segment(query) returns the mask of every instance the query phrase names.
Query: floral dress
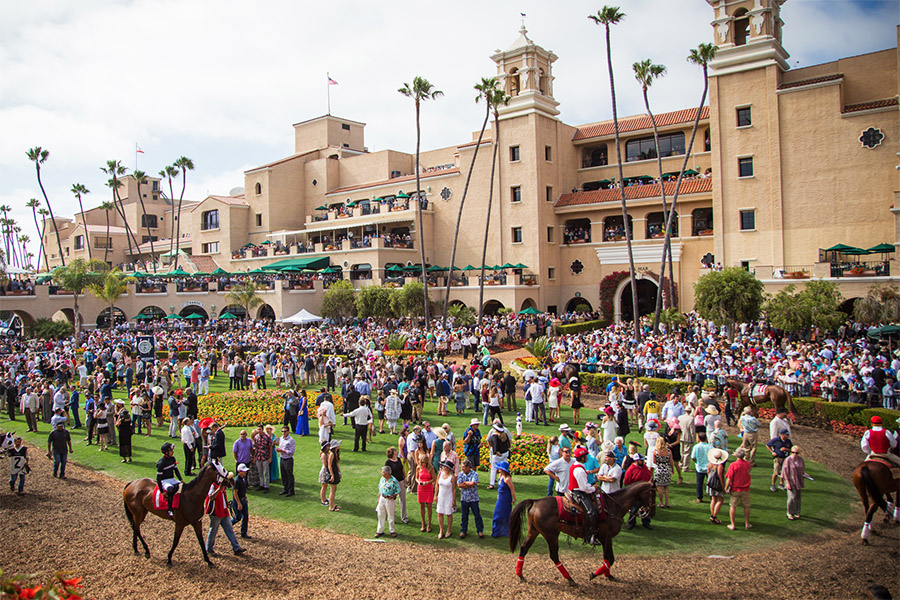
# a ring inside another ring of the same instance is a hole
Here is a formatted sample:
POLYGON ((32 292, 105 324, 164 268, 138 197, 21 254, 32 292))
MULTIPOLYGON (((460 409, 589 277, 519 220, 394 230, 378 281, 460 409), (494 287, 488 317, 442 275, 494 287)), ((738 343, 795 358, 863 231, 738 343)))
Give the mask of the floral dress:
POLYGON ((655 460, 655 464, 654 481, 656 485, 662 487, 669 486, 671 482, 671 476, 672 472, 671 465, 671 454, 664 456, 656 455, 655 460))

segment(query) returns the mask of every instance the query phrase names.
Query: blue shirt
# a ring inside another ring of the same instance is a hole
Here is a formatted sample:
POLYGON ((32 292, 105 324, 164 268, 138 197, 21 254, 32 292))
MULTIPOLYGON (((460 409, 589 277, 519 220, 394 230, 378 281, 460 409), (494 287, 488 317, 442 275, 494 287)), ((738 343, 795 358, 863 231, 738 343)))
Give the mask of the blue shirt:
MULTIPOLYGON (((461 502, 479 502, 479 499, 477 485, 469 488, 460 488, 461 502)), ((474 469, 470 469, 469 473, 467 474, 461 470, 457 477, 457 483, 470 482, 478 483, 479 479, 478 473, 474 469)))
POLYGON ((621 448, 618 445, 613 448, 613 452, 616 458, 616 464, 621 467, 625 458, 627 455, 627 448, 623 446, 621 448))
POLYGON ((464 444, 464 451, 466 455, 476 454, 478 451, 482 436, 480 430, 475 430, 471 426, 465 431, 464 439, 468 437, 470 430, 473 434, 471 443, 464 444))
POLYGON ((591 470, 599 469, 600 465, 597 459, 592 454, 588 454, 584 463, 584 467, 587 472, 587 478, 588 484, 593 485, 596 481, 596 473, 590 473, 591 470))
POLYGON ((379 480, 379 494, 384 497, 394 496, 400 493, 399 486, 397 479, 392 476, 386 480, 383 476, 379 480))
POLYGON ((707 454, 712 447, 708 442, 699 442, 694 447, 692 451, 691 457, 695 462, 695 469, 697 473, 706 473, 709 463, 707 454))

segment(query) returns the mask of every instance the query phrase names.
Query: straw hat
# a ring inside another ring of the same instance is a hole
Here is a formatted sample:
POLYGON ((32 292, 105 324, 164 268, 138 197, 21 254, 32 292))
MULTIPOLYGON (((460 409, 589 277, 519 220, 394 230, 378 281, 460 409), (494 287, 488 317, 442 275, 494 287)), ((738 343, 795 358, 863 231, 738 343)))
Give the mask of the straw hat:
POLYGON ((708 461, 712 464, 716 465, 723 464, 727 461, 729 457, 729 453, 725 450, 717 448, 713 448, 708 451, 707 455, 708 461))
POLYGON ((717 406, 711 405, 706 407, 705 412, 710 415, 717 415, 719 414, 719 410, 717 406))

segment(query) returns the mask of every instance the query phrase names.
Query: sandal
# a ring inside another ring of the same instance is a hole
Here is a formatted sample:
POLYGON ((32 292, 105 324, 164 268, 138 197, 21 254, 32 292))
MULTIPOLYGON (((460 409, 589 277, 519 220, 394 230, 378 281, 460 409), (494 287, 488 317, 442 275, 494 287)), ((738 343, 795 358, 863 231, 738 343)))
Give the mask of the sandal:
POLYGON ((341 507, 339 506, 334 506, 333 508, 329 508, 329 511, 336 512, 341 510, 341 507))
POLYGON ((423 525, 420 529, 420 532, 426 532, 426 529, 423 525))

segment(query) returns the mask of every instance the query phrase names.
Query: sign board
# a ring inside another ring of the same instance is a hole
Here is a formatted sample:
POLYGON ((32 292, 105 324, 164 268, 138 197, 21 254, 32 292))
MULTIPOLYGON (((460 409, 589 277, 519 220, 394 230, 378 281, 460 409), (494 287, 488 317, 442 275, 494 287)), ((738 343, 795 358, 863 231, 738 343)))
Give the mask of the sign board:
POLYGON ((139 361, 140 360, 145 363, 145 368, 154 363, 156 359, 156 355, 155 338, 152 336, 136 336, 136 343, 139 361))

